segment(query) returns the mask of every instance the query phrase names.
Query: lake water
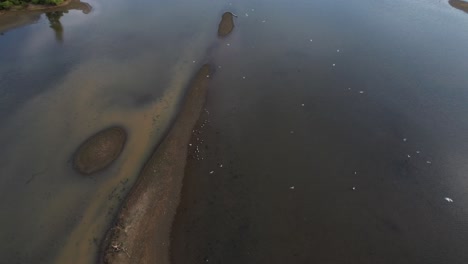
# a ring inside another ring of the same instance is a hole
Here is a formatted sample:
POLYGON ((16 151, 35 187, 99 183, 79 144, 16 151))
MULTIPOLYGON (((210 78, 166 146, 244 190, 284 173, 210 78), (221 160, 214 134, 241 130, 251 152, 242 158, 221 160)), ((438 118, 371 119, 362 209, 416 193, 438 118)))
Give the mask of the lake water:
POLYGON ((101 239, 142 166, 174 118, 189 79, 202 63, 211 62, 218 68, 210 85, 206 108, 200 122, 209 121, 193 144, 202 148, 203 161, 189 156, 181 203, 173 230, 172 263, 466 263, 468 259, 468 117, 468 14, 444 1, 299 0, 207 1, 91 0, 91 12, 79 10, 47 15, 39 13, 35 23, 6 31, 0 38, 0 241, 1 263, 91 263, 95 261, 101 239), (73 171, 70 160, 78 145, 93 133, 113 125, 122 125, 130 135, 122 155, 109 169, 90 177, 84 177, 73 171), (220 41, 216 36, 217 24, 224 10, 236 13, 234 33, 220 41))

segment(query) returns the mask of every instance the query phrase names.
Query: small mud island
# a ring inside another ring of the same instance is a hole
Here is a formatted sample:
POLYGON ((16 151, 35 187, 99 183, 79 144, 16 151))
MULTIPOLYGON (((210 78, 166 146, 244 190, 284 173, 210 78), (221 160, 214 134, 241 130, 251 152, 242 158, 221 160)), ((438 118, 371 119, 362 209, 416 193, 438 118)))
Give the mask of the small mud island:
POLYGON ((468 2, 460 0, 449 0, 449 4, 453 7, 460 10, 465 12, 468 13, 468 2))
POLYGON ((171 226, 180 197, 180 192, 184 175, 188 146, 192 134, 192 130, 198 119, 204 104, 207 92, 210 73, 210 65, 203 65, 192 80, 186 93, 182 107, 170 131, 152 155, 143 168, 137 180, 123 204, 117 216, 116 222, 108 232, 103 242, 103 248, 99 263, 138 263, 142 264, 147 263, 169 264, 169 246, 171 226))
POLYGON ((222 18, 218 28, 218 36, 223 37, 224 37, 230 34, 232 31, 234 27, 234 23, 233 19, 234 15, 230 12, 225 12, 222 16, 222 18))
POLYGON ((111 127, 97 133, 88 139, 80 146, 75 154, 73 164, 76 170, 82 174, 89 175, 105 168, 108 166, 119 156, 123 149, 127 136, 125 130, 119 127, 111 127))

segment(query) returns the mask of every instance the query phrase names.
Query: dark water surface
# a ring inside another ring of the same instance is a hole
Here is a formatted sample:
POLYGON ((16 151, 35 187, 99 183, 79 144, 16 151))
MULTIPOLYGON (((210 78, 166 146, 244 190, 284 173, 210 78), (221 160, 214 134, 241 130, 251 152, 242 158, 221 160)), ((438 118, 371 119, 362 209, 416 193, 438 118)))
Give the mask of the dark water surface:
POLYGON ((199 127, 201 133, 193 138, 194 148, 190 157, 180 206, 173 234, 172 257, 174 264, 197 263, 449 263, 468 263, 468 54, 465 49, 468 42, 468 15, 452 8, 447 2, 430 1, 235 1, 233 12, 239 16, 234 34, 224 42, 230 44, 215 56, 220 66, 208 98, 208 105, 199 127), (199 146, 201 153, 197 155, 195 146, 199 146))
POLYGON ((172 259, 175 264, 204 263, 468 263, 468 53, 468 14, 452 7, 455 1, 404 0, 236 1, 187 0, 159 1, 90 0, 91 12, 76 9, 61 13, 40 14, 24 19, 36 23, 6 31, 0 39, 0 263, 93 263, 102 237, 144 162, 162 136, 177 111, 183 91, 194 71, 204 62, 213 62, 218 68, 212 80, 206 108, 199 125, 200 134, 194 136, 180 206, 173 231, 172 259), (85 179, 71 168, 70 159, 77 146, 92 134, 112 125, 124 126, 129 136, 124 152, 109 169, 85 179), (223 11, 231 11, 237 15, 235 32, 224 40, 216 40, 216 28, 223 11), (195 155, 195 146, 199 146, 201 154, 195 155))

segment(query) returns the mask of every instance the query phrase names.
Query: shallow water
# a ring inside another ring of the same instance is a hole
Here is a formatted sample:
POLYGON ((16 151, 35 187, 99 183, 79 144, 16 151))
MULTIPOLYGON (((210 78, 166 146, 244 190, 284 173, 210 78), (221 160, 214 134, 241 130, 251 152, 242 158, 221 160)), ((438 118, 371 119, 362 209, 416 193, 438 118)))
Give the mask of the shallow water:
POLYGON ((59 36, 45 15, 41 15, 37 23, 11 30, 0 36, 0 208, 3 216, 0 221, 0 263, 91 263, 95 259, 99 243, 117 208, 149 154, 163 135, 177 110, 183 90, 194 71, 204 62, 210 61, 219 66, 212 83, 204 119, 209 120, 201 136, 205 143, 203 160, 190 160, 182 203, 174 230, 173 263, 240 263, 466 263, 468 238, 466 178, 468 153, 468 59, 466 52, 468 15, 442 1, 280 1, 147 1, 88 1, 93 8, 89 14, 74 9, 60 17, 61 30, 59 36), (129 138, 123 153, 108 170, 87 178, 73 171, 69 160, 76 148, 89 136, 111 125, 121 125, 128 130, 129 138), (222 13, 228 10, 237 15, 233 34, 222 41, 216 39, 217 24, 222 13))
POLYGON ((59 18, 62 29, 58 38, 46 15, 42 14, 37 23, 8 31, 0 37, 0 118, 1 122, 0 137, 0 208, 2 212, 0 235, 1 263, 94 263, 100 241, 113 218, 119 203, 131 186, 143 164, 163 135, 177 110, 181 96, 194 71, 202 64, 207 50, 216 38, 216 28, 220 7, 207 2, 173 1, 169 4, 151 1, 90 1, 93 10, 87 14, 72 9, 59 18), (113 125, 124 126, 128 134, 126 146, 120 157, 107 170, 85 178, 72 169, 71 158, 77 147, 92 134, 113 125), (199 14, 208 13, 201 20, 199 14))

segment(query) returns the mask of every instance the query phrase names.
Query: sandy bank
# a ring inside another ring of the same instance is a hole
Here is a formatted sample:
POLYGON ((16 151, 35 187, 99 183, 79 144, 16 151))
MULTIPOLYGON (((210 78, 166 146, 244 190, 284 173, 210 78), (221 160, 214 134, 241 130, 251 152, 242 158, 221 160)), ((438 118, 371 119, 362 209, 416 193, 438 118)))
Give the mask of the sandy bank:
POLYGON ((171 227, 179 200, 186 161, 188 144, 191 137, 193 127, 198 119, 205 101, 208 85, 210 70, 209 65, 204 65, 198 72, 191 83, 184 99, 184 103, 177 118, 168 134, 147 162, 121 208, 113 227, 109 230, 103 242, 103 249, 98 263, 169 263, 169 243, 171 227))

